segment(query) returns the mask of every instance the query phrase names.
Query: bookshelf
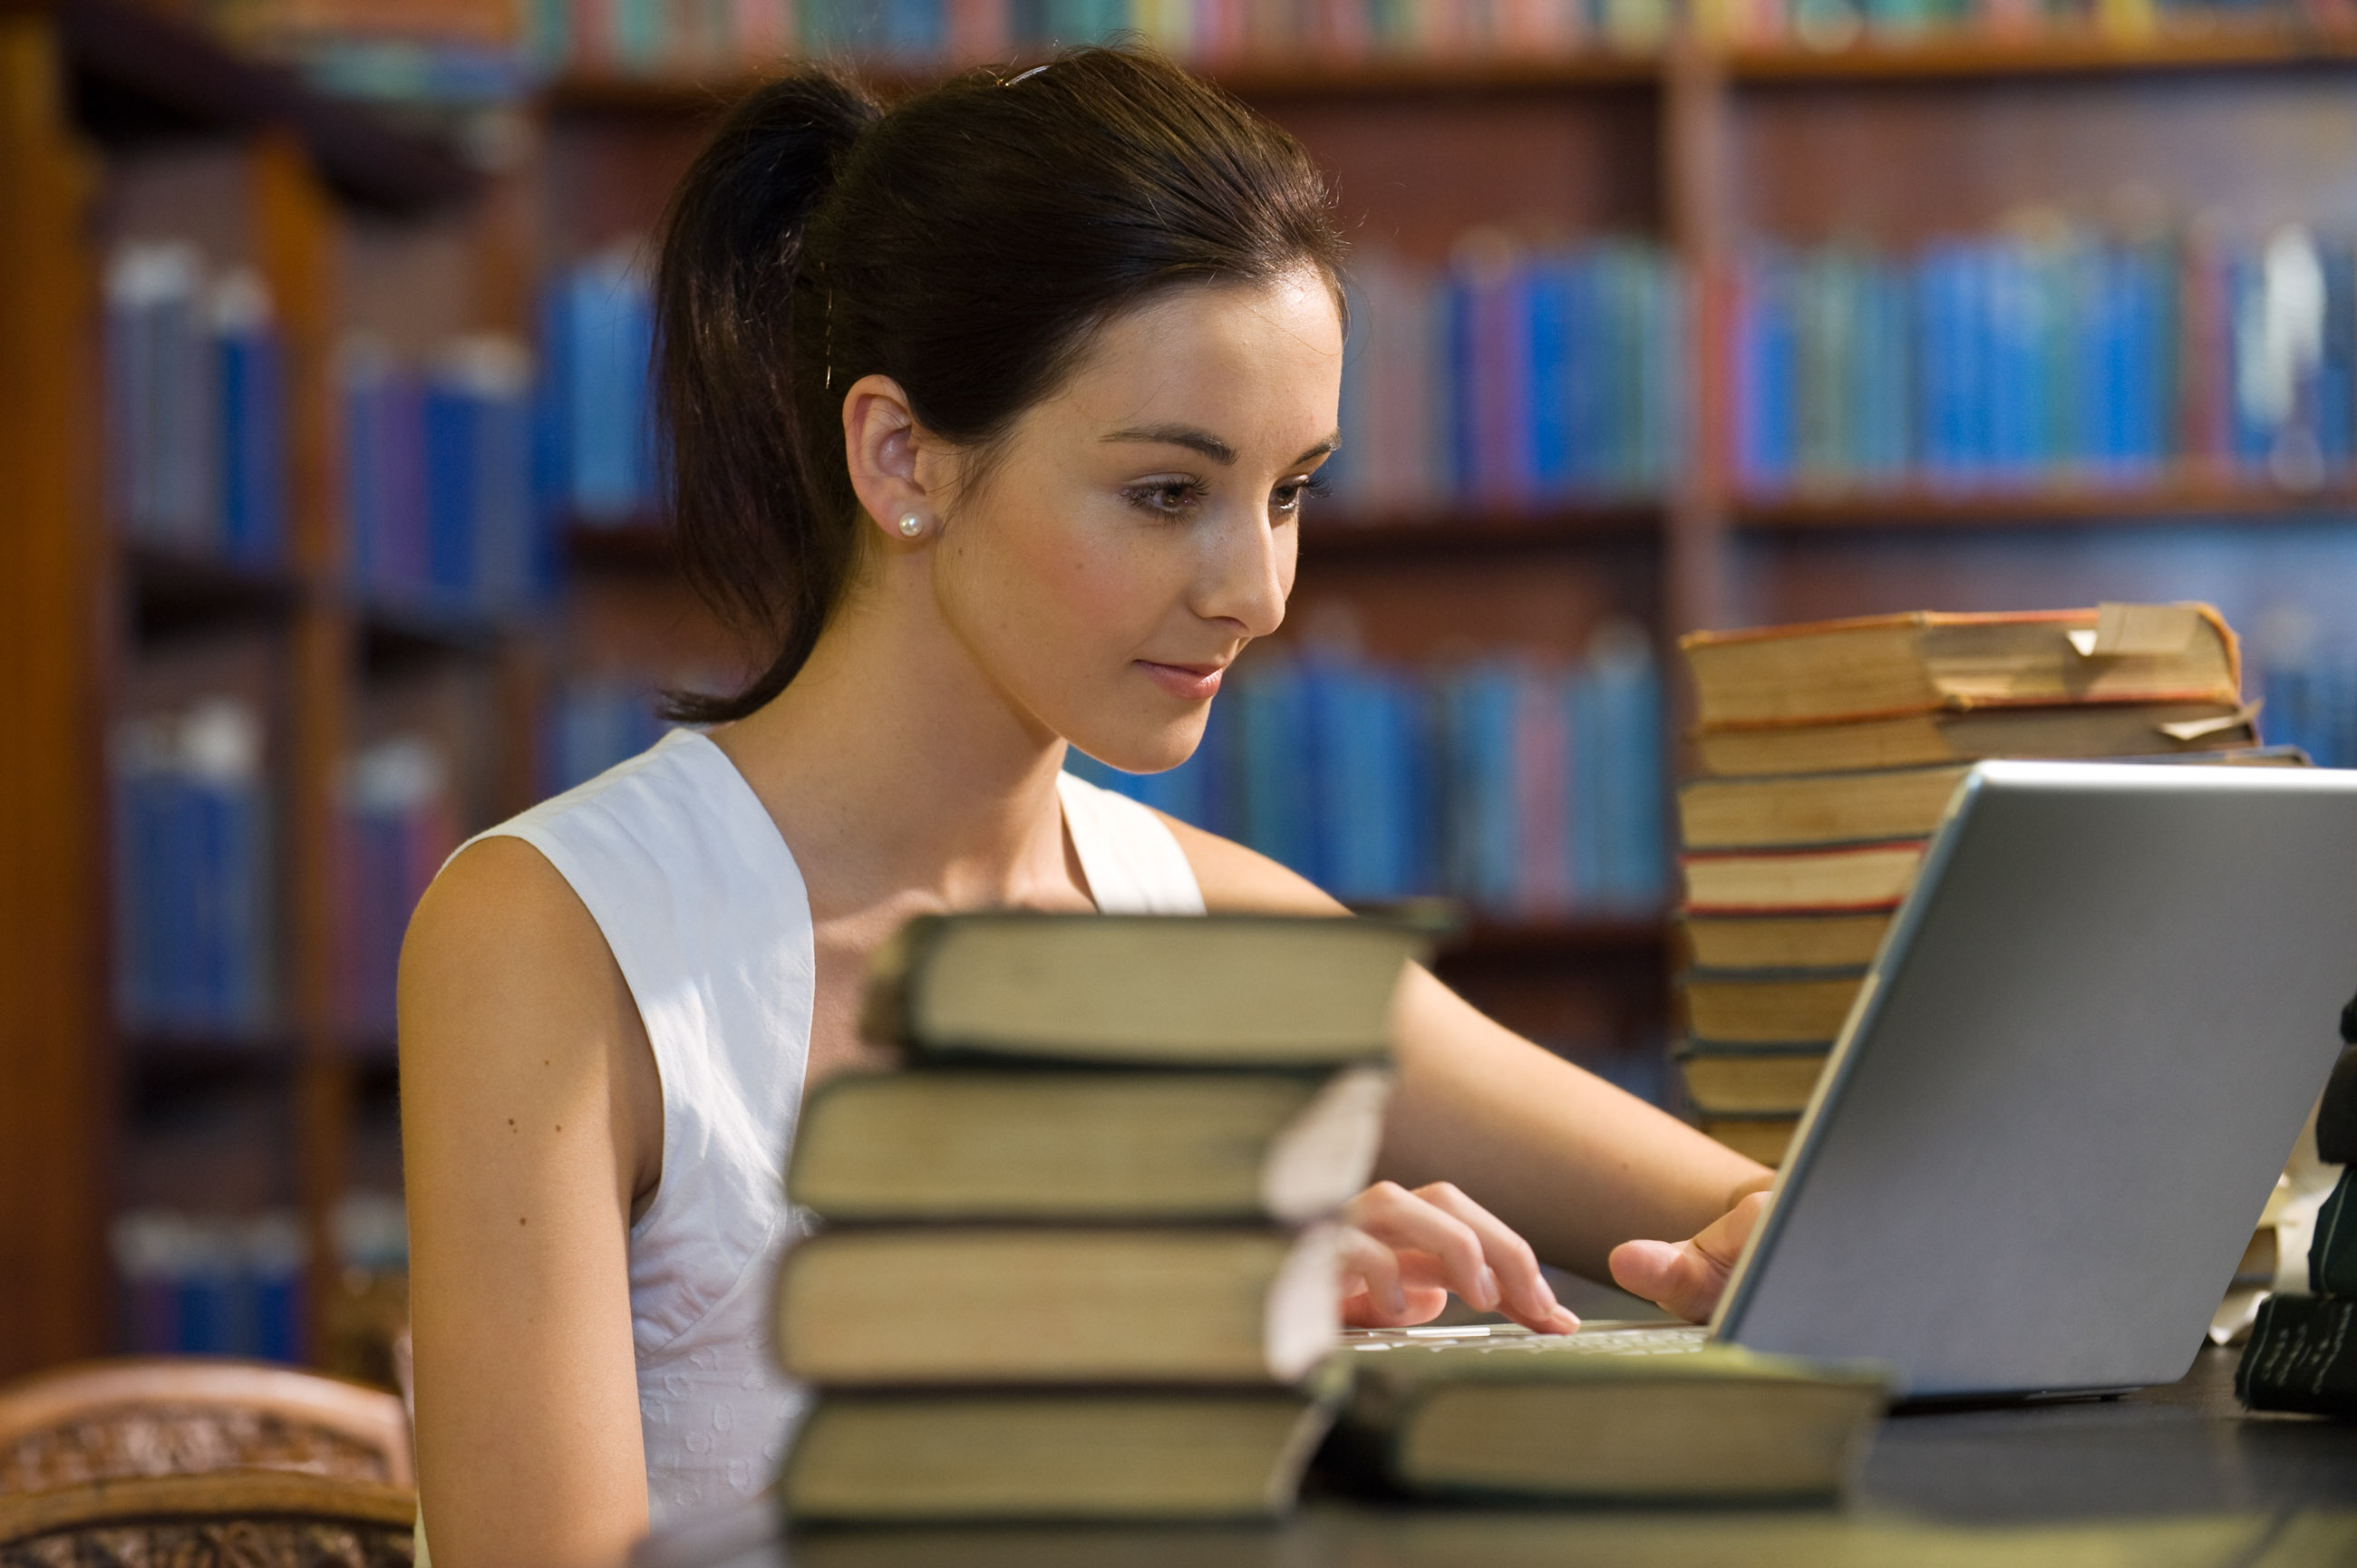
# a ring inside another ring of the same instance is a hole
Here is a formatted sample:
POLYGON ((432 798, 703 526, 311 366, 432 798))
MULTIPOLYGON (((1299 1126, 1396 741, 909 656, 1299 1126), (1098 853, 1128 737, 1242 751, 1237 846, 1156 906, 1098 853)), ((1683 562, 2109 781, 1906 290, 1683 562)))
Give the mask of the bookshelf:
MULTIPOLYGON (((334 355, 355 319, 370 250, 423 228, 468 229, 483 180, 437 142, 396 131, 147 11, 82 0, 0 12, 0 193, 5 349, 0 361, 0 446, 14 489, 6 586, 10 874, 0 880, 8 1020, 0 1045, 5 1176, 0 1204, 0 1374, 120 1347, 121 1294, 106 1241, 114 1215, 146 1203, 288 1215, 303 1257, 309 1352, 327 1358, 340 1280, 332 1216, 355 1177, 398 1184, 385 1117, 395 1086, 344 1016, 339 988, 343 773, 382 684, 420 666, 468 665, 496 687, 527 628, 389 611, 354 593, 346 568, 334 355), (272 487, 283 493, 283 545, 259 557, 126 533, 111 499, 103 439, 101 292, 111 250, 160 240, 195 244, 210 264, 249 271, 265 291, 286 415, 272 487), (260 724, 271 950, 261 1017, 164 1027, 117 1014, 114 972, 121 942, 107 888, 124 869, 122 845, 109 843, 109 733, 145 703, 183 702, 234 664, 260 724)), ((529 789, 531 734, 520 733, 521 762, 486 761, 498 779, 475 818, 519 804, 529 789)))
MULTIPOLYGON (((559 591, 525 611, 393 604, 353 585, 332 381, 337 342, 363 329, 415 356, 454 333, 492 329, 530 340, 541 284, 572 263, 644 235, 716 115, 760 74, 713 64, 690 80, 589 70, 560 77, 508 117, 505 160, 490 172, 130 5, 67 0, 0 15, 0 452, 27 524, 0 541, 1 732, 13 739, 0 779, 0 1373, 111 1347, 116 1311, 103 1236, 111 1213, 176 1185, 294 1208, 307 1237, 314 1351, 340 1296, 331 1219, 339 1196, 398 1181, 390 1038, 350 1017, 335 943, 349 855, 338 802, 354 753, 409 733, 448 737, 458 828, 484 826, 544 793, 555 700, 578 681, 635 689, 734 671, 745 658, 678 583, 656 517, 564 526, 559 591), (269 649, 273 782, 283 791, 283 1017, 251 1040, 142 1039, 115 1028, 110 1008, 105 734, 141 661, 229 636, 269 649), (182 212, 267 276, 290 355, 290 549, 274 565, 123 539, 104 520, 95 443, 102 242, 135 192, 185 156, 241 189, 243 217, 182 212), (181 1151, 174 1130, 215 1106, 240 1157, 181 1151)), ((1658 493, 1636 499, 1425 501, 1378 516, 1331 505, 1310 520, 1287 638, 1414 666, 1488 651, 1572 659, 1608 620, 1636 621, 1662 651, 1685 628, 1932 605, 1956 608, 2197 594, 2233 560, 2227 613, 2241 623, 2281 594, 2325 617, 2357 489, 2345 475, 2308 489, 2170 470, 2125 483, 1943 489, 1917 481, 1752 493, 1735 473, 1738 395, 1727 354, 1738 258, 1763 238, 1810 244, 1856 232, 1893 247, 1988 227, 2030 202, 2104 217, 2115 206, 2219 207, 2248 224, 2298 218, 2357 236, 2345 147, 2357 145, 2357 34, 2262 18, 2128 38, 2068 29, 2008 39, 1950 31, 1819 48, 1676 36, 1659 49, 1227 63, 1213 74, 1300 135, 1333 176, 1358 242, 1440 270, 1466 230, 1492 225, 1537 241, 1629 233, 1666 247, 1694 283, 1685 411, 1692 445, 1658 493)), ((1476 921, 1443 955, 1448 978, 1512 1026, 1595 1056, 1637 1087, 1670 1024, 1668 937, 1651 918, 1555 915, 1476 921)), ((905 63, 876 71, 888 93, 931 78, 905 63)))

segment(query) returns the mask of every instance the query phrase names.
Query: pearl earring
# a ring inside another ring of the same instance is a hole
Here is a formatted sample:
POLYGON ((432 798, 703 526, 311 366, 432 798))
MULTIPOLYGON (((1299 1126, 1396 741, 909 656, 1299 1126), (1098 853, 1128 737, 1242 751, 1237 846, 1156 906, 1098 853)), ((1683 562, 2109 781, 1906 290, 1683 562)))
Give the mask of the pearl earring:
POLYGON ((899 530, 904 538, 914 539, 923 533, 926 524, 921 516, 914 512, 903 514, 897 521, 899 530))

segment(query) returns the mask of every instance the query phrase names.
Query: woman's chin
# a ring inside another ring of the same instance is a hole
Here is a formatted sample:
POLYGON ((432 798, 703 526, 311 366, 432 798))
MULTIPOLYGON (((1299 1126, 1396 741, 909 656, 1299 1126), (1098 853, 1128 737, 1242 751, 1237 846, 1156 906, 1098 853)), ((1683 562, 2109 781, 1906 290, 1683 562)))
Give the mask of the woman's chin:
POLYGON ((1203 721, 1199 716, 1191 722, 1150 735, 1126 734, 1082 738, 1067 735, 1068 742, 1073 748, 1111 768, 1130 774, 1152 774, 1167 771, 1186 762, 1194 753, 1201 738, 1203 721))

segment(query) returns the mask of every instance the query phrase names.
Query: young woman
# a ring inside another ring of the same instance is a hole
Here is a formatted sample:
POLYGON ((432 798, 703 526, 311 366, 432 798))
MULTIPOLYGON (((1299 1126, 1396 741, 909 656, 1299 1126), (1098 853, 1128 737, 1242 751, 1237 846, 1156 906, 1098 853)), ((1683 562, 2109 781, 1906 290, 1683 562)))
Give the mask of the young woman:
MULTIPOLYGON (((773 651, 743 692, 682 702, 689 731, 477 841, 447 867, 413 921, 402 971, 402 1049, 422 1492, 440 1566, 613 1561, 656 1513, 726 1505, 772 1479, 797 1397, 770 1369, 765 1321, 770 1275, 794 1230, 780 1176, 804 1090, 835 1071, 890 1065, 854 1027, 860 979, 877 943, 917 912, 963 908, 1335 912, 1334 901, 1278 865, 1062 774, 1067 746, 1131 771, 1171 768, 1196 746, 1227 664, 1283 620, 1305 498, 1334 447, 1344 331, 1338 240, 1322 182, 1292 138, 1151 54, 1088 49, 1005 82, 977 75, 882 111, 834 77, 804 71, 759 91, 730 118, 676 194, 659 263, 660 373, 683 553, 700 586, 773 651)), ((1354 1324, 1412 1324, 1457 1295, 1543 1330, 1571 1329, 1535 1260, 1601 1275, 1690 1316, 1706 1314, 1758 1208, 1763 1169, 1486 1020, 1419 970, 1397 1001, 1400 1084, 1375 1186, 1351 1206, 1343 1310, 1354 1324)))

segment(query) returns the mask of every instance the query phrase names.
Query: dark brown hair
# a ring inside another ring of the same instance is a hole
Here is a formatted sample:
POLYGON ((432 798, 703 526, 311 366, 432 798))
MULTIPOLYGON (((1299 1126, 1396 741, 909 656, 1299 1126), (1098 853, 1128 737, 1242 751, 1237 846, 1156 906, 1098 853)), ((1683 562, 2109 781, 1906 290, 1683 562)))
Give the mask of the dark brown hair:
POLYGON ((865 545, 840 428, 842 397, 860 376, 881 372, 902 386, 922 427, 950 442, 983 448, 1059 385, 1097 326, 1163 289, 1187 283, 1265 283, 1308 264, 1336 283, 1342 252, 1324 180, 1292 136, 1157 54, 1126 48, 1082 48, 1011 81, 975 71, 885 109, 842 76, 805 67, 756 91, 731 113, 679 187, 666 218, 656 276, 656 400, 667 444, 678 550, 690 580, 722 616, 773 650, 769 667, 734 695, 673 694, 671 716, 702 724, 742 717, 778 693, 801 668, 852 579, 865 545))

